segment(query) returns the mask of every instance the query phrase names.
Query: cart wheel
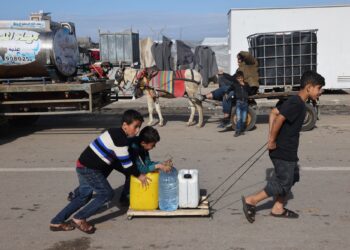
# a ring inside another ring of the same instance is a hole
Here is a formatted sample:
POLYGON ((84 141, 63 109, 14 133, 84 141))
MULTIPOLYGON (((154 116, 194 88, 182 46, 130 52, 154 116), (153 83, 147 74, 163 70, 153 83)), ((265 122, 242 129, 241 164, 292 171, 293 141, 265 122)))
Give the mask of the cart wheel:
POLYGON ((317 120, 320 120, 321 112, 319 105, 315 105, 317 106, 314 106, 316 112, 317 118, 317 120))
POLYGON ((302 127, 302 131, 307 131, 312 130, 315 126, 317 119, 317 114, 315 109, 314 106, 308 103, 306 105, 306 112, 304 121, 302 127))
MULTIPOLYGON (((248 110, 246 122, 246 131, 249 131, 254 128, 254 127, 256 123, 257 117, 256 112, 252 107, 248 106, 248 110)), ((237 120, 236 113, 236 107, 233 107, 231 113, 232 124, 232 128, 235 129, 236 127, 237 120)))

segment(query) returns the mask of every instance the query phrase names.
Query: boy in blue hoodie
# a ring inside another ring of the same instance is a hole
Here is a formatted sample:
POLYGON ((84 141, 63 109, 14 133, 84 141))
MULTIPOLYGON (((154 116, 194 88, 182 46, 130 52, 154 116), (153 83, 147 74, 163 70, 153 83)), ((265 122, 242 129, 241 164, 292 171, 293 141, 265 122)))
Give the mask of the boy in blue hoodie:
MULTIPOLYGON (((156 161, 152 161, 150 157, 149 151, 153 149, 160 140, 159 132, 154 128, 150 126, 146 126, 140 131, 139 136, 133 138, 129 138, 129 154, 134 164, 137 168, 141 174, 146 174, 157 170, 161 170, 168 173, 171 169, 171 161, 169 160, 162 163, 156 161)), ((126 177, 124 187, 120 199, 120 203, 124 205, 128 205, 129 201, 130 181, 130 174, 125 174, 126 177)))

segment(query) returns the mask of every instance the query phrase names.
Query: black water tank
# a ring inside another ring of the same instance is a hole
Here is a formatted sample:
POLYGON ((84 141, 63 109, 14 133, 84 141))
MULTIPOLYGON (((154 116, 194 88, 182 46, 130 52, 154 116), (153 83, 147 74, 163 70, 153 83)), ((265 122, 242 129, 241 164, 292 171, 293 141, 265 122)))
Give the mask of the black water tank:
POLYGON ((264 86, 266 88, 272 87, 299 86, 301 75, 308 70, 317 70, 317 30, 304 30, 302 31, 276 32, 270 33, 261 33, 248 36, 249 52, 258 60, 259 66, 259 78, 260 86, 264 86))

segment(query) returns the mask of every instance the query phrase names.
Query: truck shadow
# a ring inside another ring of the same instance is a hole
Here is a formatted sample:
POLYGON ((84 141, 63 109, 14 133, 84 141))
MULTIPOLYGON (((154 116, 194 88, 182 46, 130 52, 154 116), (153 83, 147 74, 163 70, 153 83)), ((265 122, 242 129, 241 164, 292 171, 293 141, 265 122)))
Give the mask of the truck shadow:
MULTIPOLYGON (((118 127, 120 126, 122 114, 124 110, 114 112, 79 115, 69 115, 47 116, 41 116, 35 124, 28 126, 16 126, 16 127, 5 124, 0 126, 0 145, 12 142, 19 138, 34 134, 76 134, 98 134, 107 129, 113 127, 118 127)), ((189 114, 164 114, 166 122, 179 121, 186 123, 189 117, 189 114)), ((141 111, 141 114, 144 116, 145 120, 148 119, 147 111, 141 111)), ((208 120, 210 116, 204 116, 204 123, 208 120)))
POLYGON ((0 145, 12 142, 19 138, 33 134, 94 134, 99 134, 104 130, 111 127, 119 127, 121 119, 121 114, 99 114, 77 115, 61 115, 53 117, 54 116, 44 116, 40 117, 38 121, 34 124, 29 126, 12 126, 5 124, 0 127, 0 145))
POLYGON ((27 128, 18 128, 10 127, 9 125, 5 124, 0 126, 0 145, 2 145, 13 141, 17 139, 18 138, 26 136, 35 132, 37 130, 33 127, 27 128))
MULTIPOLYGON (((43 116, 34 124, 30 126, 22 126, 12 127, 7 124, 0 126, 0 146, 16 140, 19 138, 34 134, 58 134, 56 135, 65 134, 95 134, 97 135, 107 129, 113 127, 119 127, 121 122, 121 117, 124 110, 114 110, 105 112, 81 115, 69 115, 47 116, 43 116)), ((166 122, 179 121, 185 124, 188 121, 189 113, 180 114, 178 113, 165 113, 164 116, 166 122)), ((268 123, 268 115, 257 115, 257 124, 268 123)), ((219 119, 209 120, 212 118, 210 114, 204 116, 204 127, 201 129, 205 129, 205 123, 217 123, 219 119)), ((140 110, 146 121, 149 118, 146 110, 140 110)), ((199 117, 195 117, 196 121, 199 117)))

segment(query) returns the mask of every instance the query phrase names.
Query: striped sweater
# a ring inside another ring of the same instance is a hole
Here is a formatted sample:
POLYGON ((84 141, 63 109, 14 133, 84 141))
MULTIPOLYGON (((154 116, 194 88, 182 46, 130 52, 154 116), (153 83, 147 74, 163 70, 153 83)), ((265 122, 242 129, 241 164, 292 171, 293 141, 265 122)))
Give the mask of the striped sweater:
POLYGON ((82 153, 79 158, 79 162, 84 166, 90 168, 97 169, 101 170, 105 172, 109 172, 114 169, 127 174, 131 174, 138 177, 140 173, 136 166, 132 162, 128 150, 128 141, 127 136, 124 131, 120 128, 112 128, 107 130, 94 140, 89 145, 82 153))

